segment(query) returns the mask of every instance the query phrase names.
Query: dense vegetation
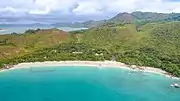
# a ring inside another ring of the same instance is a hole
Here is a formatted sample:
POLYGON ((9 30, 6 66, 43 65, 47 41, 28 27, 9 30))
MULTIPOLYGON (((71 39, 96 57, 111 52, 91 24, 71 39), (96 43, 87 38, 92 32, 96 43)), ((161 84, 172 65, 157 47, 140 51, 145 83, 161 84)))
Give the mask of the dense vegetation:
POLYGON ((108 59, 108 51, 104 49, 100 48, 96 48, 96 49, 86 44, 80 43, 65 43, 51 48, 47 48, 36 51, 30 54, 29 54, 22 56, 17 56, 11 59, 6 59, 2 62, 8 64, 15 64, 23 62, 27 62, 44 61, 51 61, 68 60, 90 60, 94 61, 99 60, 104 60, 108 59))
MULTIPOLYGON (((68 41, 63 41, 63 43, 57 43, 53 45, 48 45, 48 47, 42 47, 28 53, 20 55, 13 56, 6 58, 0 60, 0 66, 3 66, 3 64, 15 64, 23 62, 48 61, 52 61, 57 60, 55 61, 66 60, 90 60, 94 61, 101 60, 114 60, 126 63, 126 64, 144 66, 149 66, 153 67, 160 68, 169 72, 176 76, 180 76, 180 22, 176 21, 165 22, 161 22, 157 21, 152 23, 146 23, 139 25, 127 22, 116 23, 112 22, 105 23, 98 27, 91 28, 87 30, 73 31, 69 33, 68 37, 68 41)), ((144 17, 151 19, 158 19, 162 18, 166 19, 168 15, 162 14, 163 17, 156 16, 155 17, 156 13, 154 14, 154 18, 149 18, 148 12, 144 17)), ((5 47, 4 44, 11 44, 15 41, 10 41, 9 37, 7 41, 5 37, 1 42, 1 47, 5 47)), ((31 36, 37 37, 38 33, 34 34, 24 34, 21 36, 26 36, 26 38, 33 37, 31 36)), ((38 37, 43 37, 45 34, 41 34, 38 37)), ((22 35, 15 35, 12 37, 18 37, 22 35)), ((57 39, 63 36, 59 35, 61 36, 56 36, 57 39)), ((35 41, 35 46, 38 42, 40 41, 35 41)), ((25 48, 28 44, 23 44, 25 48)), ((43 33, 45 32, 37 31, 39 33, 43 33)), ((144 20, 142 17, 137 18, 144 20)), ((17 44, 13 44, 15 48, 17 44)), ((50 42, 46 40, 45 42, 50 42)), ((34 49, 34 47, 30 48, 34 49)))
POLYGON ((48 47, 59 44, 60 43, 67 41, 68 34, 65 32, 55 29, 39 30, 41 29, 33 30, 30 29, 25 32, 26 33, 21 34, 13 33, 12 34, 0 35, 0 58, 4 58, 11 57, 17 55, 31 52, 41 48, 48 47))

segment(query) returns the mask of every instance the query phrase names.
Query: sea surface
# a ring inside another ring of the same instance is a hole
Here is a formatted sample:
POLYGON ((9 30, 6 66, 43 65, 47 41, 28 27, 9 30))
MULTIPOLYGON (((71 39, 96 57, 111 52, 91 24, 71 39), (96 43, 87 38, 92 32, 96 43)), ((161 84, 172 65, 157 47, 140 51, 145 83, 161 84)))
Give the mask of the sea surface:
POLYGON ((0 101, 180 101, 180 89, 170 87, 170 84, 175 83, 180 83, 180 81, 167 78, 157 74, 146 73, 142 72, 137 72, 123 69, 113 68, 103 68, 103 69, 88 67, 74 67, 67 67, 32 67, 28 69, 19 69, 2 72, 0 74, 0 101))
POLYGON ((14 32, 18 33, 22 33, 29 29, 39 29, 37 28, 44 29, 57 28, 64 31, 72 31, 84 29, 88 29, 86 28, 78 28, 64 27, 57 27, 48 25, 44 26, 46 25, 42 26, 0 26, 0 29, 3 29, 1 30, 0 31, 0 35, 3 34, 10 34, 14 32))

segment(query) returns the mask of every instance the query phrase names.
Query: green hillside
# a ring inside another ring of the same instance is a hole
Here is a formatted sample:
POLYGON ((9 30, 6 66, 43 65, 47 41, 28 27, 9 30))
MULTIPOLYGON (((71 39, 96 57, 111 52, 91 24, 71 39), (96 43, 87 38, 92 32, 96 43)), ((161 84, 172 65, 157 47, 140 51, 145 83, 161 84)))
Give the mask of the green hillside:
MULTIPOLYGON (((41 48, 40 50, 35 51, 30 54, 26 54, 22 56, 17 56, 13 58, 0 60, 4 64, 15 64, 23 62, 46 61, 52 61, 57 60, 55 61, 66 60, 90 60, 94 61, 101 60, 114 60, 126 63, 127 64, 143 66, 149 66, 163 69, 173 74, 173 75, 180 76, 180 28, 180 22, 159 22, 155 23, 148 23, 139 27, 134 24, 105 24, 102 26, 94 28, 91 28, 87 30, 76 31, 70 32, 69 36, 69 40, 62 44, 58 44, 55 46, 45 48, 41 48)), ((38 41, 36 45, 39 46, 38 41)))
POLYGON ((21 54, 31 52, 38 49, 55 45, 66 41, 68 36, 69 35, 65 32, 55 29, 49 29, 45 30, 37 30, 39 31, 29 30, 25 32, 27 33, 21 34, 17 34, 13 33, 8 35, 0 35, 0 58, 5 58, 21 54))

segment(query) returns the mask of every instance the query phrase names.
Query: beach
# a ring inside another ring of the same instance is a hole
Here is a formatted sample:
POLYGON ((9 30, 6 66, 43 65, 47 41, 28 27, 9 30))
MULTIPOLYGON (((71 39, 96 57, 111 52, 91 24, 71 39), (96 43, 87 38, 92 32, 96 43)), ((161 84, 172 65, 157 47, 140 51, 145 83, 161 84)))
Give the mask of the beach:
POLYGON ((72 100, 81 101, 122 101, 143 101, 147 99, 150 101, 179 101, 180 97, 180 89, 177 89, 171 85, 175 83, 180 85, 180 81, 169 78, 163 77, 165 75, 153 74, 160 71, 157 71, 153 73, 146 73, 146 71, 151 72, 155 70, 149 68, 145 71, 136 69, 134 65, 128 67, 128 66, 124 64, 119 62, 107 61, 48 61, 45 62, 23 63, 16 65, 10 69, 6 69, 4 72, 0 73, 0 87, 1 101, 12 101, 15 99, 18 101, 74 101, 72 100))
POLYGON ((11 67, 12 68, 6 69, 2 69, 1 72, 9 70, 20 69, 25 68, 38 67, 36 68, 40 67, 44 66, 42 67, 60 66, 88 66, 98 68, 115 68, 128 69, 134 71, 139 71, 153 73, 165 76, 166 77, 174 79, 180 79, 177 77, 175 77, 171 75, 165 71, 157 68, 141 66, 132 65, 128 65, 120 62, 112 61, 47 61, 43 62, 34 62, 24 63, 20 63, 11 67))

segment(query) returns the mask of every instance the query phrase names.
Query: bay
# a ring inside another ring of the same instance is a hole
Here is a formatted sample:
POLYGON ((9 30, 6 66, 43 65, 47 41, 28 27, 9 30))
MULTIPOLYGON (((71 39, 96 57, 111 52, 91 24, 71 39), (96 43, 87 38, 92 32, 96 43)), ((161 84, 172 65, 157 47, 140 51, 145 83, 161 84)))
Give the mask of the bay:
POLYGON ((60 27, 48 25, 44 25, 42 26, 0 26, 1 31, 0 29, 0 35, 5 34, 10 34, 14 32, 17 33, 23 33, 27 30, 30 29, 34 29, 34 30, 39 28, 42 29, 48 29, 55 28, 65 31, 69 32, 67 31, 72 31, 84 29, 88 29, 86 28, 78 28, 64 27, 60 27))
POLYGON ((71 66, 61 67, 55 67, 35 67, 22 69, 18 69, 9 71, 1 72, 0 75, 0 101, 180 101, 180 89, 170 87, 170 84, 175 83, 180 83, 180 80, 173 80, 169 78, 166 78, 161 75, 153 74, 152 73, 138 72, 116 68, 101 68, 103 69, 88 67, 82 67, 84 66, 76 67, 71 66))

